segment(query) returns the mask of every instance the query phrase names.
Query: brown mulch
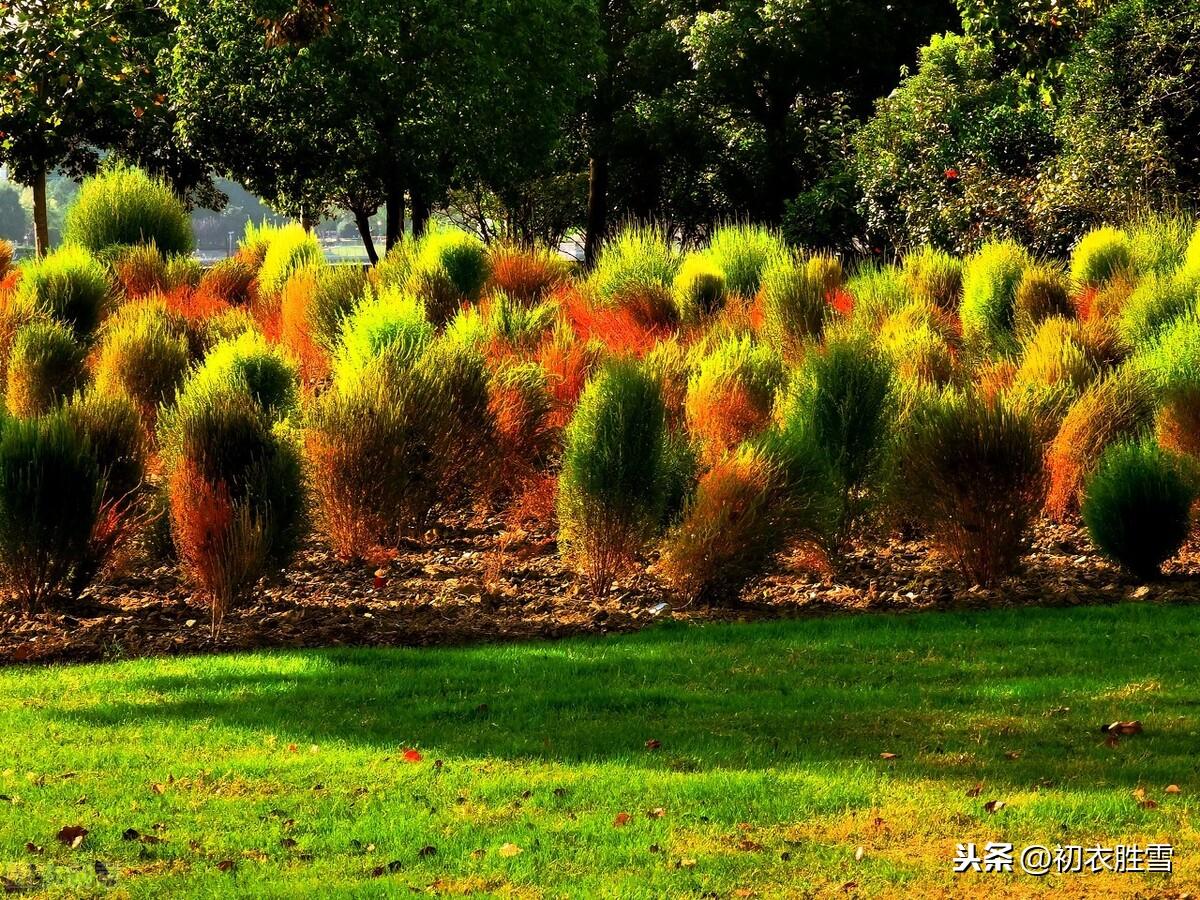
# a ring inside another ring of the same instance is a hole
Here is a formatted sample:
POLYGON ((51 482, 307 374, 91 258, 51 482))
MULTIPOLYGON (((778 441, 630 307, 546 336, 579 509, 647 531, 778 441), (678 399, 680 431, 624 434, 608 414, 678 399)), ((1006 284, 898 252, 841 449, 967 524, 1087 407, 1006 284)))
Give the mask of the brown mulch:
POLYGON ((593 598, 563 565, 551 536, 505 531, 501 519, 446 524, 388 564, 381 586, 376 587, 375 566, 340 564, 323 546, 307 546, 288 569, 263 579, 249 598, 227 615, 219 639, 212 638, 207 607, 191 592, 172 565, 140 566, 87 592, 79 601, 27 617, 0 608, 0 663, 82 661, 268 648, 445 645, 632 631, 660 621, 729 621, 854 612, 1092 604, 1139 600, 1161 602, 1200 602, 1200 542, 1194 541, 1157 582, 1142 586, 1096 555, 1082 529, 1042 522, 1036 529, 1021 574, 989 589, 969 584, 922 543, 893 537, 867 542, 841 560, 835 575, 823 576, 788 565, 750 585, 725 607, 681 605, 648 573, 623 580, 604 598, 593 598))

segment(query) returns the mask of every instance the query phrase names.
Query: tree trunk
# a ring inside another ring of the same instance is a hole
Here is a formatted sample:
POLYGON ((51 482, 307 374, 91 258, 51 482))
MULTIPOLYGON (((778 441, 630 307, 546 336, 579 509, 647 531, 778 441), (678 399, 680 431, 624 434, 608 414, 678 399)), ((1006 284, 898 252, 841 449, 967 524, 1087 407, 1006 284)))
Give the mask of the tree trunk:
POLYGON ((315 219, 309 213, 305 212, 301 214, 301 223, 306 233, 310 233, 311 234, 319 223, 319 220, 315 219))
POLYGON ((379 261, 377 251, 370 230, 370 217, 365 209, 353 209, 355 222, 371 265, 376 265, 379 261))
POLYGON ((47 198, 47 174, 44 166, 36 172, 32 185, 35 246, 37 257, 44 257, 49 251, 48 217, 47 198))
POLYGON ((589 163, 589 190, 584 249, 585 265, 590 268, 595 263, 601 243, 606 235, 608 224, 609 162, 607 154, 599 154, 592 157, 589 163))
POLYGON ((431 208, 423 192, 418 189, 413 189, 411 193, 412 204, 413 238, 420 238, 426 233, 431 215, 431 208))
POLYGON ((405 207, 404 190, 402 186, 395 185, 388 188, 385 203, 386 215, 385 234, 386 250, 390 251, 402 238, 404 229, 405 213, 405 207))

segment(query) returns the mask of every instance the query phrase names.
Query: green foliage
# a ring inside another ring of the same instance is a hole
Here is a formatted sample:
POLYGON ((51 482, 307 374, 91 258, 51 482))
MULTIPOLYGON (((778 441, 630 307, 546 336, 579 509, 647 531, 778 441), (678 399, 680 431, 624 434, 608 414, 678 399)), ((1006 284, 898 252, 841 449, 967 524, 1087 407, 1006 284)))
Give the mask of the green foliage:
POLYGON ((963 265, 961 260, 949 253, 930 246, 923 246, 918 251, 907 254, 903 261, 903 273, 909 288, 916 298, 925 300, 944 310, 957 310, 961 300, 963 275, 963 265))
POLYGON ((247 331, 236 337, 223 341, 212 348, 184 385, 178 402, 182 406, 199 402, 200 398, 232 392, 244 394, 255 401, 269 421, 274 422, 288 418, 299 409, 299 377, 296 364, 257 332, 247 331))
POLYGON ((361 301, 345 319, 342 328, 342 340, 335 362, 335 381, 345 382, 360 376, 367 364, 380 357, 396 368, 405 368, 413 363, 433 336, 434 328, 426 316, 424 303, 412 295, 395 288, 385 287, 377 297, 368 297, 361 301))
POLYGON ((1031 263, 1022 274, 1015 293, 1014 328, 1016 336, 1020 339, 1028 338, 1045 320, 1056 317, 1074 317, 1074 311, 1070 299, 1070 285, 1066 274, 1059 266, 1040 263, 1031 263))
POLYGON ((92 178, 85 179, 65 219, 64 242, 80 245, 94 254, 116 246, 153 245, 163 254, 190 254, 196 246, 190 218, 183 204, 165 182, 153 178, 140 169, 121 165, 110 165, 92 178))
POLYGON ((655 228, 630 226, 623 229, 605 245, 586 283, 604 303, 612 305, 620 305, 645 298, 653 305, 664 305, 669 302, 671 289, 681 261, 663 232, 655 228))
POLYGON ((445 321, 461 303, 477 300, 489 274, 489 262, 486 246, 476 237, 458 229, 446 227, 434 229, 421 238, 415 250, 408 276, 409 289, 426 302, 427 306, 439 311, 435 319, 445 321))
POLYGON ((894 378, 891 365, 873 346, 861 341, 840 339, 831 342, 824 348, 807 356, 794 381, 783 417, 788 429, 810 435, 823 450, 838 473, 838 480, 846 492, 845 505, 847 513, 852 513, 852 498, 879 472, 895 415, 894 378))
POLYGON ((1169 275, 1182 265, 1195 224, 1192 219, 1178 215, 1159 215, 1143 215, 1133 225, 1129 233, 1133 271, 1142 276, 1169 275))
POLYGON ((86 440, 61 414, 23 420, 5 420, 0 427, 0 575, 26 609, 34 609, 64 589, 75 568, 86 559, 101 500, 100 472, 86 440))
POLYGON ((321 268, 325 266, 324 254, 315 235, 308 232, 299 224, 293 223, 268 232, 268 243, 258 275, 258 286, 260 295, 269 298, 278 296, 289 278, 296 272, 304 268, 321 268))
POLYGON ((45 313, 71 327, 80 338, 86 337, 96 328, 104 314, 112 293, 112 286, 107 269, 85 249, 68 245, 43 258, 24 265, 16 297, 17 301, 45 313))
POLYGON ((611 361, 585 388, 565 433, 558 502, 561 547, 583 569, 596 593, 605 593, 615 577, 662 526, 667 495, 664 460, 666 452, 665 410, 659 386, 653 378, 630 361, 611 361))
POLYGON ((872 331, 878 328, 887 318, 910 304, 912 297, 912 291, 901 269, 890 265, 879 266, 868 263, 858 267, 847 281, 846 290, 853 298, 854 306, 852 313, 854 322, 872 331))
POLYGON ((718 269, 724 273, 727 288, 732 293, 747 297, 753 297, 757 294, 768 266, 778 258, 788 254, 786 246, 779 235, 764 227, 746 224, 731 224, 721 226, 715 229, 706 252, 718 269))
POLYGON ((938 550, 956 564, 969 579, 981 583, 991 583, 1013 571, 1022 552, 1024 537, 1042 499, 1044 488, 1042 450, 1032 418, 996 401, 988 402, 978 396, 951 392, 914 408, 898 444, 892 498, 898 512, 926 532, 938 550))
POLYGON ((146 472, 146 436, 137 407, 122 394, 104 394, 97 390, 90 390, 76 395, 63 409, 63 415, 77 433, 85 436, 97 464, 102 485, 102 505, 117 506, 131 503, 134 493, 143 485, 146 472))
POLYGON ((1191 508, 1196 499, 1196 490, 1182 472, 1179 461, 1152 441, 1114 443, 1104 452, 1095 471, 1088 480, 1081 512, 1091 538, 1100 551, 1139 578, 1153 578, 1161 573, 1162 564, 1177 553, 1189 534, 1191 508))
POLYGON ((1150 346, 1163 330, 1176 321, 1191 314, 1196 308, 1196 289, 1177 278, 1152 272, 1142 280, 1130 295, 1121 310, 1117 323, 1118 332, 1126 345, 1136 350, 1150 346))
POLYGON ((1115 278, 1131 274, 1134 262, 1133 246, 1128 234, 1122 230, 1106 226, 1093 229, 1083 235, 1072 251, 1070 265, 1071 278, 1076 287, 1099 289, 1115 278))
POLYGON ((963 297, 961 312, 963 336, 967 344, 983 354, 1012 354, 1016 349, 1015 329, 1017 291, 1025 271, 1031 262, 1026 250, 1011 242, 998 242, 985 245, 967 261, 964 268, 963 297))
POLYGON ((171 402, 186 376, 191 359, 186 323, 157 303, 130 303, 120 308, 106 323, 101 332, 95 370, 95 382, 98 391, 105 395, 122 395, 131 399, 152 428, 159 404, 171 402))
POLYGON ((359 302, 367 295, 369 291, 367 277, 357 266, 328 266, 318 270, 314 291, 307 311, 313 339, 322 349, 331 354, 335 353, 340 342, 344 321, 359 302))
POLYGON ((806 343, 821 337, 829 314, 829 307, 826 301, 826 287, 820 276, 789 255, 776 257, 762 274, 758 299, 761 306, 763 339, 780 353, 791 355, 799 351, 806 343))
POLYGON ((53 321, 36 321, 25 325, 17 331, 9 357, 4 405, 10 414, 21 417, 29 417, 49 412, 79 387, 83 381, 85 352, 68 327, 53 321))
POLYGON ((674 279, 673 289, 680 320, 686 324, 693 325, 700 323, 706 316, 719 310, 724 303, 728 289, 725 273, 708 253, 691 253, 684 258, 674 279))

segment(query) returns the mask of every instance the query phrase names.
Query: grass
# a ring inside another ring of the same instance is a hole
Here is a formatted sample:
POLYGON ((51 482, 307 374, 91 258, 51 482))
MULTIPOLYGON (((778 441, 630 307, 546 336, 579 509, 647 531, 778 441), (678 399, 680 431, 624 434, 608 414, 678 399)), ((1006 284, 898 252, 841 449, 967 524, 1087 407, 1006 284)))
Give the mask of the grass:
POLYGON ((377 896, 424 892, 495 896, 792 896, 841 893, 849 881, 860 896, 1056 892, 1090 896, 1200 885, 1195 817, 1200 781, 1197 756, 1200 617, 1194 608, 1128 604, 1106 607, 845 617, 762 624, 656 629, 631 636, 477 648, 281 652, 4 671, 0 678, 0 873, 26 884, 34 863, 46 897, 103 893, 95 867, 101 861, 121 896, 377 896), (952 875, 956 841, 1067 844, 1173 842, 1176 875, 952 875), (1146 731, 1109 747, 1098 726, 1119 719, 1141 719, 1146 731), (67 824, 90 830, 82 846, 70 850, 54 837, 67 824), (1133 792, 1140 788, 1159 805, 1145 809, 1133 792), (992 815, 983 806, 992 799, 1007 805, 992 815))

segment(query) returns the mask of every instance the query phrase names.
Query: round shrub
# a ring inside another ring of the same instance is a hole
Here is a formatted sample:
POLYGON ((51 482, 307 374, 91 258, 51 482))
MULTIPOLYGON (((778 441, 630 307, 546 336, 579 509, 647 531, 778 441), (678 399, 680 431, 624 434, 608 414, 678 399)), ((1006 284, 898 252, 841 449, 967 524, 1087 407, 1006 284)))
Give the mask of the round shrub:
POLYGON ((21 280, 17 288, 15 302, 37 309, 73 328, 78 336, 85 337, 93 331, 102 319, 112 292, 112 286, 107 269, 86 250, 77 246, 67 245, 39 260, 32 261, 23 267, 21 280))
POLYGON ((880 266, 868 263, 860 266, 846 282, 846 291, 852 300, 851 318, 854 325, 872 331, 876 330, 884 320, 912 303, 913 292, 902 270, 894 266, 880 266))
POLYGON ((75 568, 88 558, 90 542, 101 502, 101 475, 85 436, 75 430, 64 416, 57 415, 21 420, 5 420, 0 426, 0 574, 25 610, 33 610, 61 592, 73 576, 75 568))
POLYGON ((489 282, 493 290, 500 291, 520 302, 533 305, 543 300, 569 280, 570 263, 552 248, 523 248, 504 243, 490 245, 488 252, 489 282))
POLYGON ((287 281, 295 272, 308 267, 320 268, 326 265, 324 254, 315 235, 308 232, 299 224, 292 223, 284 227, 270 230, 266 236, 266 248, 258 274, 258 292, 260 297, 269 302, 276 300, 287 281))
POLYGON ((1093 542, 1102 553, 1142 580, 1159 576, 1163 563, 1179 551, 1189 535, 1191 507, 1196 498, 1195 490, 1183 473, 1178 460, 1153 442, 1118 442, 1105 450, 1095 471, 1088 480, 1081 512, 1093 542))
POLYGON ((85 436, 98 467, 102 484, 102 505, 112 505, 129 502, 144 480, 147 454, 146 435, 137 408, 130 399, 120 394, 106 394, 91 390, 77 395, 63 409, 64 416, 76 432, 85 436))
POLYGON ((1043 264, 1032 264, 1024 271, 1016 289, 1014 319, 1015 332, 1020 339, 1032 334, 1042 322, 1053 317, 1070 318, 1074 316, 1074 309, 1071 303, 1069 282, 1065 272, 1055 266, 1043 264))
POLYGON ((477 300, 488 277, 488 254, 485 246, 477 237, 453 228, 439 228, 428 233, 418 242, 408 275, 408 289, 424 300, 431 319, 438 325, 448 320, 463 303, 477 300))
POLYGON ((434 335, 434 327, 427 318, 424 304, 414 296, 395 288, 384 287, 378 297, 366 297, 344 319, 334 367, 335 381, 344 382, 358 377, 367 365, 379 357, 400 370, 414 363, 434 335))
POLYGON ((1158 419, 1157 423, 1160 440, 1173 450, 1200 459, 1200 316, 1193 314, 1181 317, 1165 327, 1154 341, 1132 362, 1155 386, 1159 401, 1158 419))
POLYGON ((0 239, 0 281, 3 281, 12 269, 14 257, 14 248, 11 242, 6 240, 0 239))
POLYGON ((85 179, 66 216, 63 235, 65 243, 78 245, 94 252, 117 246, 152 244, 163 254, 190 254, 196 247, 188 211, 165 182, 151 177, 140 169, 118 165, 108 167, 92 178, 85 179))
POLYGON ((1135 366, 1127 365, 1091 383, 1069 409, 1049 449, 1047 457, 1050 479, 1046 507, 1051 516, 1060 522, 1077 509, 1080 491, 1104 450, 1112 443, 1124 438, 1137 437, 1152 426, 1157 401, 1153 381, 1135 366))
POLYGON ((153 429, 158 407, 173 400, 187 373, 191 358, 186 323, 158 302, 125 305, 107 322, 101 334, 95 367, 95 386, 101 394, 127 396, 137 407, 149 430, 153 429))
POLYGON ((748 298, 754 297, 759 291, 764 273, 769 265, 779 257, 789 255, 783 239, 777 234, 760 226, 745 224, 719 226, 715 229, 706 252, 716 267, 724 273, 727 287, 730 292, 748 298))
POLYGON ((323 378, 329 373, 331 356, 336 352, 340 340, 343 321, 367 292, 367 278, 359 267, 332 266, 321 269, 300 271, 290 278, 284 288, 281 303, 280 340, 299 361, 306 378, 311 381, 323 378))
POLYGON ((1132 349, 1142 349, 1152 345, 1161 332, 1175 321, 1192 313, 1196 306, 1196 289, 1173 277, 1151 274, 1144 278, 1131 294, 1121 310, 1117 325, 1119 334, 1125 344, 1132 349))
POLYGON ((1032 420, 1000 402, 990 402, 974 395, 952 393, 916 406, 900 439, 893 497, 897 510, 926 533, 935 547, 975 583, 988 584, 1012 572, 1021 556, 1025 536, 1042 500, 1044 486, 1042 452, 1032 420))
POLYGON ((881 325, 877 338, 878 347, 891 363, 898 377, 933 385, 946 385, 954 375, 955 358, 940 309, 932 307, 926 301, 911 304, 888 317, 881 325))
POLYGON ((717 460, 733 447, 764 428, 769 420, 777 391, 784 383, 785 375, 782 359, 775 351, 746 337, 728 338, 700 360, 688 381, 684 408, 688 430, 701 445, 705 458, 710 462, 717 460))
POLYGON ((606 306, 630 306, 646 312, 652 320, 668 310, 674 313, 671 291, 681 260, 672 248, 666 235, 658 229, 628 226, 604 244, 586 284, 589 290, 606 306))
POLYGON ((38 321, 27 324, 17 331, 8 361, 5 401, 8 413, 21 417, 29 417, 48 412, 80 387, 84 379, 84 351, 69 328, 57 322, 38 321))
POLYGON ((1071 253, 1070 268, 1072 282, 1080 289, 1100 288, 1118 276, 1129 274, 1133 268, 1133 247, 1128 234, 1121 230, 1105 226, 1088 231, 1079 241, 1071 253))
POLYGON ((1190 219, 1176 215, 1151 215, 1138 222, 1130 233, 1130 240, 1133 271, 1140 276, 1155 275, 1169 275, 1179 268, 1184 261, 1189 241, 1195 226, 1190 219))
POLYGON ((233 304, 245 304, 250 300, 255 278, 255 270, 240 255, 214 262, 201 276, 199 289, 233 304))
POLYGON ((893 371, 886 359, 868 343, 851 339, 838 339, 808 356, 793 382, 783 418, 788 429, 810 435, 824 451, 837 472, 845 493, 844 502, 847 514, 853 514, 850 501, 878 471, 894 418, 895 408, 893 371))
POLYGON ((594 592, 604 593, 615 577, 625 569, 661 527, 667 497, 665 409, 656 381, 630 361, 611 361, 585 388, 566 432, 559 485, 558 508, 561 548, 586 576, 594 592))
POLYGON ((270 421, 278 421, 286 418, 299 408, 299 378, 296 365, 258 332, 247 331, 214 347, 184 384, 179 401, 181 405, 192 402, 192 398, 234 392, 244 394, 254 400, 270 421))
POLYGON ((951 311, 958 310, 962 292, 963 267, 960 259, 944 251, 926 246, 915 252, 908 254, 903 261, 904 278, 915 297, 932 303, 941 309, 951 311))
POLYGON ((1023 276, 1031 261, 1024 249, 1012 242, 995 242, 986 244, 965 263, 963 278, 963 299, 960 313, 964 338, 969 347, 982 354, 1013 354, 1016 350, 1015 328, 1017 291, 1023 276))
POLYGON ((783 355, 790 356, 799 352, 805 344, 822 336, 829 309, 826 300, 825 286, 821 279, 802 266, 792 256, 777 257, 763 272, 757 302, 762 318, 761 333, 764 341, 783 355))
POLYGON ((698 324, 707 316, 719 310, 724 303, 727 291, 725 274, 707 254, 693 253, 685 257, 674 280, 673 290, 681 321, 690 325, 698 324))
POLYGON ((274 427, 258 402, 246 391, 234 389, 181 396, 180 403, 159 421, 170 508, 171 533, 184 572, 209 598, 216 632, 229 607, 271 562, 281 562, 291 550, 303 521, 304 494, 298 453, 286 433, 274 427))
POLYGON ((111 264, 117 283, 126 298, 138 298, 166 290, 166 260, 153 244, 139 244, 119 248, 114 257, 111 264))

